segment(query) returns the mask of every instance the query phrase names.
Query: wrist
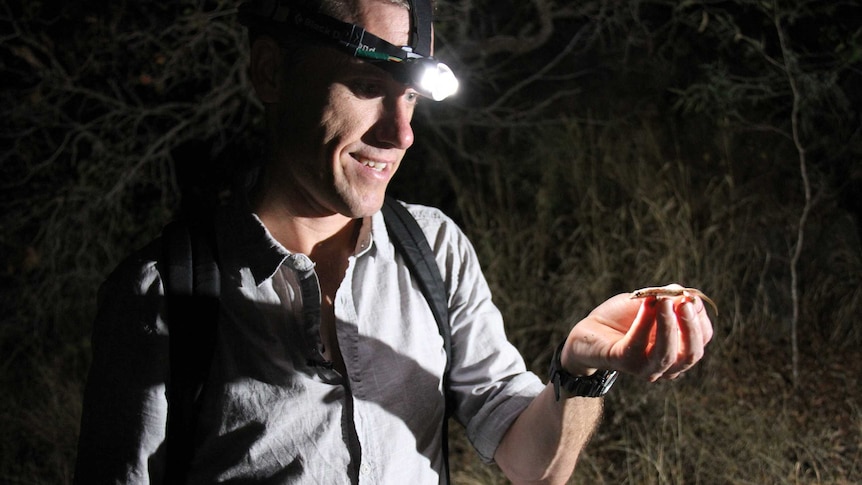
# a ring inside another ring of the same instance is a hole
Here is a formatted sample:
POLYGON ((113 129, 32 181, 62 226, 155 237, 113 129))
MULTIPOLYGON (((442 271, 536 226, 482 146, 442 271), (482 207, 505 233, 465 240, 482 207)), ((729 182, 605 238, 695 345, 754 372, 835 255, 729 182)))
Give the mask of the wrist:
POLYGON ((562 355, 565 348, 565 341, 557 347, 553 356, 549 372, 549 378, 554 386, 555 396, 558 402, 563 391, 565 391, 567 397, 600 397, 605 395, 611 388, 617 377, 617 372, 574 365, 564 366, 562 362, 562 355))
POLYGON ((573 349, 573 345, 569 344, 569 340, 568 338, 560 344, 556 350, 558 354, 559 362, 562 368, 571 375, 576 377, 589 376, 595 373, 598 369, 587 364, 580 362, 576 353, 573 349))

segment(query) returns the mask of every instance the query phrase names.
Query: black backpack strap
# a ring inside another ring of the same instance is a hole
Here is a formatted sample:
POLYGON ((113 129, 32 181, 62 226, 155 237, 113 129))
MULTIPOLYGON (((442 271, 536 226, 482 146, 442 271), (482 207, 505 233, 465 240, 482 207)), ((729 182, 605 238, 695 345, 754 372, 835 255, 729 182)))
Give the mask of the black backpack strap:
POLYGON ((451 332, 449 326, 447 292, 444 284, 432 250, 424 234, 415 219, 402 204, 393 198, 387 196, 382 209, 387 228, 394 246, 403 256, 411 272, 417 279, 421 289, 430 306, 444 343, 444 347, 447 357, 446 370, 448 374, 451 351, 451 332))
POLYGON ((443 447, 446 482, 450 483, 448 456, 448 419, 454 410, 450 391, 449 378, 451 363, 451 333, 448 314, 447 292, 432 250, 424 233, 414 218, 402 204, 393 198, 387 196, 382 209, 388 232, 395 248, 403 257, 411 273, 417 280, 423 294, 428 302, 437 324, 439 332, 443 340, 446 359, 443 377, 443 384, 445 395, 445 416, 443 422, 443 447))
POLYGON ((219 308, 220 278, 215 252, 215 237, 211 228, 202 224, 193 226, 183 221, 174 221, 166 226, 162 235, 162 251, 163 279, 169 335, 170 376, 167 385, 168 407, 166 441, 167 462, 165 484, 185 484, 194 451, 195 428, 201 407, 203 388, 208 376, 213 357, 219 308))

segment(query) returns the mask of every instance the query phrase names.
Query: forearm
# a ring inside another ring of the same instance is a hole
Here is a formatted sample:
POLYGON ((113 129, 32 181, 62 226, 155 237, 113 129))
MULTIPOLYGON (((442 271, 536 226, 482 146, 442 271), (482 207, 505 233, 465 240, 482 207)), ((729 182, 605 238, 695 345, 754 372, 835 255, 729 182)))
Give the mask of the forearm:
POLYGON ((571 475, 580 452, 588 441, 600 420, 602 409, 602 398, 577 397, 555 401, 553 385, 548 385, 532 402, 516 420, 504 436, 495 454, 495 460, 510 480, 515 484, 545 483, 550 484, 565 483, 571 475))

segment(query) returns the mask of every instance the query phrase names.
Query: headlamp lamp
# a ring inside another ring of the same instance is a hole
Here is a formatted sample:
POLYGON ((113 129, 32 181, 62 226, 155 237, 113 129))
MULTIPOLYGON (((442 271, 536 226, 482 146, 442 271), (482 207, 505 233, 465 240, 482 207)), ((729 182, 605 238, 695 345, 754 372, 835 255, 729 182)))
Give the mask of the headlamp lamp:
POLYGON ((382 61, 360 50, 354 56, 370 61, 390 73, 396 81, 412 87, 420 94, 436 101, 440 101, 452 95, 457 91, 459 84, 452 70, 445 64, 438 61, 432 57, 414 57, 400 58, 389 56, 386 60, 382 61))
POLYGON ((430 56, 431 32, 431 9, 429 0, 410 1, 411 19, 411 46, 396 46, 372 34, 356 24, 347 23, 326 15, 299 7, 284 5, 277 0, 261 1, 247 1, 239 7, 239 20, 243 25, 259 27, 277 38, 284 28, 292 29, 339 48, 350 55, 374 64, 390 73, 396 81, 410 86, 423 96, 439 101, 455 93, 459 83, 450 67, 430 56))

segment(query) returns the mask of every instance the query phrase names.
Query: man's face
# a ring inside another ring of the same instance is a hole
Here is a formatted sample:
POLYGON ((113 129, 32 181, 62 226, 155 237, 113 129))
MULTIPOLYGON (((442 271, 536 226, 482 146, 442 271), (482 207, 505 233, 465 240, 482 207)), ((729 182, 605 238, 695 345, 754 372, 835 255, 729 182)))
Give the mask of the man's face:
MULTIPOLYGON (((285 82, 276 108, 276 159, 269 173, 271 190, 292 192, 283 195, 290 203, 292 210, 304 216, 324 216, 337 213, 353 218, 371 215, 381 207, 387 185, 397 170, 406 150, 413 144, 413 132, 410 124, 418 96, 414 90, 395 81, 384 70, 330 48, 312 47, 295 66, 287 66, 285 82)), ((360 17, 355 21, 370 32, 396 45, 408 44, 409 12, 401 7, 377 0, 360 0, 360 17)))

